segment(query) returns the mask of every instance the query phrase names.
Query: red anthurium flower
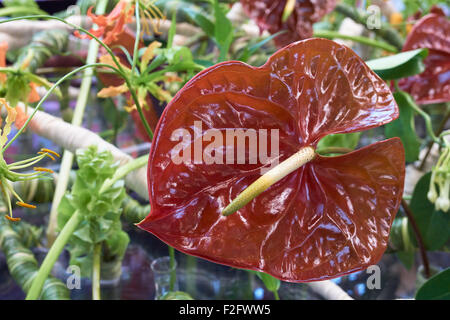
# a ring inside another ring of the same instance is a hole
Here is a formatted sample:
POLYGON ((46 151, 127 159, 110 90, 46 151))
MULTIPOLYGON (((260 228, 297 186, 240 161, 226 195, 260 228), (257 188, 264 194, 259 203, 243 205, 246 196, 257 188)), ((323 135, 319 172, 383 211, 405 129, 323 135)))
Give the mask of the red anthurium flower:
MULTIPOLYGON (((402 195, 404 175, 404 151, 400 140, 396 138, 376 143, 360 150, 336 157, 324 157, 316 155, 314 159, 277 182, 234 214, 223 217, 222 210, 240 193, 261 176, 262 164, 226 164, 189 161, 175 164, 171 155, 181 142, 172 135, 180 130, 197 131, 190 139, 182 141, 185 150, 201 141, 201 147, 210 146, 204 130, 213 128, 225 133, 229 129, 266 129, 270 138, 279 131, 279 154, 281 162, 305 147, 316 148, 318 141, 327 134, 359 131, 382 125, 398 117, 398 109, 387 85, 351 50, 332 41, 321 39, 309 39, 292 44, 278 51, 261 67, 255 68, 238 61, 224 62, 203 71, 184 86, 165 109, 156 130, 149 157, 148 175, 151 213, 138 225, 182 252, 234 267, 263 271, 285 281, 299 282, 328 279, 363 269, 379 260, 386 248, 391 225, 402 195), (198 130, 198 120, 202 125, 203 131, 198 130)), ((216 156, 234 145, 234 153, 239 152, 234 144, 213 147, 216 156)))
POLYGON ((282 30, 288 31, 276 37, 275 42, 279 47, 284 46, 292 42, 309 38, 313 36, 313 24, 321 20, 323 16, 332 11, 336 4, 336 0, 297 0, 292 12, 287 20, 283 23, 283 14, 288 0, 240 0, 241 4, 248 15, 255 20, 261 30, 266 30, 273 34, 282 30))
POLYGON ((435 9, 433 12, 425 16, 419 21, 415 25, 409 34, 402 51, 407 51, 422 48, 429 48, 429 55, 424 61, 426 68, 423 73, 399 81, 400 87, 412 95, 419 104, 425 104, 440 103, 450 101, 450 22, 443 12, 435 9))
MULTIPOLYGON (((134 5, 130 2, 126 0, 120 0, 111 12, 107 15, 96 15, 92 13, 93 6, 89 8, 87 14, 97 26, 97 28, 88 31, 97 37, 103 37, 103 42, 108 45, 117 40, 123 31, 126 24, 131 22, 133 18, 134 11, 134 5)), ((83 39, 90 38, 87 34, 81 34, 77 31, 74 32, 76 36, 83 39)))

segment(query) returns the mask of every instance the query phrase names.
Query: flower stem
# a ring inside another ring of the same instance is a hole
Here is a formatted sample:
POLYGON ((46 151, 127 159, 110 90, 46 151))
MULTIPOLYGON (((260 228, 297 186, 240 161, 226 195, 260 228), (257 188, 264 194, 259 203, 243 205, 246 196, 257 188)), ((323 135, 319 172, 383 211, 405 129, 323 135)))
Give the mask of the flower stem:
POLYGON ((264 174, 249 186, 242 192, 222 211, 222 215, 227 216, 232 214, 243 207, 260 194, 269 188, 269 187, 308 162, 314 159, 315 155, 315 150, 311 147, 308 146, 301 149, 296 153, 264 174))
POLYGON ((100 269, 101 261, 101 255, 102 243, 100 242, 94 246, 93 259, 92 280, 92 299, 95 300, 101 300, 100 289, 100 273, 101 267, 100 269))
POLYGON ((276 300, 280 300, 279 293, 278 295, 278 290, 277 290, 273 291, 273 292, 275 299, 276 300))
MULTIPOLYGON (((48 243, 50 246, 54 240, 56 232, 55 231, 57 223, 58 206, 67 188, 69 179, 70 171, 72 167, 74 158, 74 154, 67 150, 64 150, 62 157, 60 171, 53 199, 50 213, 49 222, 46 232, 48 243)), ((92 83, 93 73, 93 69, 86 69, 84 72, 82 81, 72 120, 72 125, 81 126, 92 83)), ((99 49, 99 43, 95 40, 91 40, 89 45, 88 54, 86 61, 86 64, 92 64, 96 62, 99 49)), ((101 0, 97 6, 96 12, 99 14, 104 13, 108 0, 101 0)))
POLYGON ((430 270, 429 263, 426 250, 420 230, 417 225, 416 221, 415 221, 413 213, 404 199, 401 199, 401 204, 407 217, 410 224, 415 235, 417 242, 421 255, 424 267, 425 275, 428 279, 431 275, 430 270))
POLYGON ((169 289, 170 291, 174 291, 176 279, 175 259, 175 251, 173 247, 169 246, 168 247, 169 251, 170 263, 170 268, 171 272, 170 277, 169 289))
MULTIPOLYGON (((450 103, 447 103, 447 111, 444 117, 435 133, 435 136, 441 136, 439 137, 443 136, 441 135, 444 129, 447 122, 450 118, 450 103)), ((435 141, 433 140, 428 143, 427 148, 426 154, 424 156, 419 167, 419 170, 423 170, 426 163, 426 161, 430 153, 435 141)))
POLYGON ((135 40, 134 47, 132 65, 131 72, 134 73, 136 66, 139 54, 138 50, 140 38, 141 25, 140 21, 139 6, 139 0, 135 0, 135 9, 136 29, 135 40))
POLYGON ((337 39, 351 40, 357 42, 374 47, 383 49, 390 52, 396 53, 398 52, 397 48, 389 44, 372 39, 367 37, 361 36, 353 36, 342 34, 338 32, 326 30, 318 30, 314 32, 314 36, 324 38, 330 39, 339 38, 337 39))
POLYGON ((293 12, 295 8, 296 0, 287 0, 284 9, 282 17, 282 21, 283 23, 287 21, 293 12))
POLYGON ((53 244, 45 258, 36 276, 26 297, 27 300, 34 300, 38 299, 41 293, 43 285, 45 281, 48 277, 55 263, 67 242, 81 221, 82 218, 80 212, 77 210, 66 223, 62 230, 53 244))
POLYGON ((144 155, 144 156, 139 157, 130 161, 124 165, 118 168, 116 172, 112 178, 105 181, 100 190, 100 193, 104 192, 116 182, 124 177, 129 173, 135 170, 144 166, 148 163, 148 155, 144 155))

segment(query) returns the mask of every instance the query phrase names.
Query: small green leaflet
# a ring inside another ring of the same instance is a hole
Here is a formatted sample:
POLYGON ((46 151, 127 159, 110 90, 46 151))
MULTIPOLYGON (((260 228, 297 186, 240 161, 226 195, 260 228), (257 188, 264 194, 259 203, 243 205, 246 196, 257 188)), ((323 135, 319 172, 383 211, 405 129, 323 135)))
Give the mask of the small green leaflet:
POLYGON ((361 134, 361 132, 354 132, 356 133, 340 134, 331 134, 326 136, 319 141, 317 148, 317 150, 322 150, 331 147, 339 147, 343 148, 354 149, 357 147, 361 134))
POLYGON ((418 49, 416 50, 408 51, 385 57, 367 61, 366 64, 378 75, 385 80, 391 80, 404 78, 418 74, 424 71, 425 67, 423 61, 428 55, 428 49, 418 49))

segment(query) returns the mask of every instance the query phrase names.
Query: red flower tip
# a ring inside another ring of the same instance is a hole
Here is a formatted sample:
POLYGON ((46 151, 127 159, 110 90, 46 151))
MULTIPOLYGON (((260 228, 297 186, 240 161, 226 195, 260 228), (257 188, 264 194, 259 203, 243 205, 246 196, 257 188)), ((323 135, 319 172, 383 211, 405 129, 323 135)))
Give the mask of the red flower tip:
POLYGON ((419 104, 426 104, 441 103, 450 101, 450 22, 442 10, 434 9, 431 13, 425 16, 416 23, 408 36, 403 48, 403 52, 420 48, 425 48, 429 49, 429 55, 424 61, 426 69, 423 73, 398 81, 400 88, 412 95, 419 104))
POLYGON ((325 15, 333 10, 336 4, 337 0, 312 0, 296 1, 293 11, 285 22, 283 22, 283 13, 286 6, 287 0, 240 0, 243 7, 246 12, 257 24, 261 30, 266 30, 272 34, 276 33, 282 30, 288 31, 276 37, 275 42, 279 47, 284 46, 295 41, 306 39, 312 37, 313 33, 313 24, 321 20, 325 15))

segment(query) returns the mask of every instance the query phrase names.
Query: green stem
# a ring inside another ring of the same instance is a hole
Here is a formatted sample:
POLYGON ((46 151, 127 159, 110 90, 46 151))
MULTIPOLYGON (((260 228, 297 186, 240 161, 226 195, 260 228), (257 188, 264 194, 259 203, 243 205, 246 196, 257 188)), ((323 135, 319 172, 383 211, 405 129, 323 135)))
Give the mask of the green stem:
POLYGON ((425 122, 426 127, 428 135, 432 138, 433 142, 438 143, 439 145, 440 141, 439 138, 436 136, 432 127, 432 123, 431 118, 428 114, 418 107, 416 103, 412 102, 411 106, 413 109, 415 111, 420 115, 422 116, 425 122))
POLYGON ((357 42, 374 47, 383 49, 390 52, 396 53, 398 52, 397 48, 389 44, 372 39, 367 37, 361 36, 352 36, 339 33, 340 32, 325 30, 318 30, 314 32, 314 36, 323 38, 332 39, 336 38, 346 40, 351 40, 357 42))
POLYGON ((274 296, 275 298, 275 300, 280 300, 280 298, 277 290, 275 291, 273 291, 274 296))
POLYGON ((100 190, 100 194, 101 193, 105 191, 110 187, 117 181, 123 178, 131 172, 146 165, 148 162, 148 155, 144 155, 144 156, 139 157, 130 161, 124 165, 118 168, 118 169, 112 178, 105 181, 100 190))
POLYGON ((175 256, 175 251, 173 247, 169 246, 168 245, 170 260, 170 270, 171 268, 170 282, 169 287, 170 291, 174 291, 176 281, 175 256))
POLYGON ((137 96, 135 92, 131 87, 131 86, 130 82, 126 79, 125 80, 126 82, 128 87, 136 106, 138 113, 146 131, 151 141, 153 138, 153 133, 143 113, 142 108, 140 104, 137 96))
MULTIPOLYGON (((87 65, 79 68, 69 73, 55 83, 55 85, 61 83, 63 78, 64 79, 69 77, 67 76, 86 69, 84 75, 72 120, 72 125, 79 126, 81 125, 84 112, 87 102, 91 87, 93 72, 91 67, 104 66, 114 70, 120 74, 119 70, 106 64, 99 64, 95 63, 98 51, 98 44, 93 41, 90 43, 87 60, 87 65), (89 69, 85 68, 84 67, 89 66, 89 69)), ((48 243, 50 246, 54 240, 56 235, 57 215, 57 210, 60 202, 68 186, 69 176, 73 163, 74 155, 70 151, 65 150, 62 157, 58 180, 55 191, 50 212, 49 223, 46 232, 48 243)), ((49 93, 53 86, 40 101, 34 112, 35 112, 49 93)), ((31 120, 31 116, 27 121, 31 120)))
MULTIPOLYGON (((445 135, 449 134, 447 132, 443 131, 447 122, 450 118, 450 103, 446 103, 447 109, 446 113, 444 117, 435 133, 436 136, 439 136, 439 139, 442 139, 445 135)), ((433 140, 428 143, 426 152, 419 167, 419 170, 423 170, 425 166, 427 160, 435 141, 433 140)), ((430 126, 431 124, 431 119, 430 121, 430 126)))
POLYGON ((68 220, 47 254, 36 276, 26 297, 27 300, 35 300, 39 298, 45 281, 48 277, 55 263, 67 242, 81 221, 82 217, 79 211, 75 211, 71 218, 68 220))
POLYGON ((354 150, 350 148, 340 147, 324 147, 326 148, 318 149, 317 148, 316 153, 327 155, 325 154, 345 154, 354 151, 354 150))
MULTIPOLYGON (((422 116, 425 122, 426 128, 428 135, 432 138, 433 142, 440 144, 440 140, 435 134, 432 126, 432 122, 430 116, 425 112, 417 105, 412 97, 408 94, 407 93, 406 97, 408 100, 408 105, 417 113, 422 116)), ((401 92, 403 91, 399 88, 399 87, 397 79, 396 81, 395 79, 394 83, 396 91, 401 92)))
POLYGON ((39 15, 44 14, 46 14, 46 12, 37 8, 35 8, 28 6, 12 6, 10 7, 4 7, 0 9, 0 16, 5 17, 3 16, 18 15, 25 14, 29 14, 34 12, 39 15))
POLYGON ((430 273, 430 269, 429 262, 425 245, 419 228, 415 220, 414 215, 409 206, 404 199, 401 199, 401 204, 407 217, 413 231, 415 235, 416 239, 422 259, 424 267, 426 277, 429 278, 431 274, 430 273))
POLYGON ((88 64, 80 67, 68 73, 58 80, 46 93, 41 99, 36 106, 33 112, 28 118, 24 124, 16 133, 13 138, 11 138, 1 151, 2 155, 5 151, 18 137, 26 128, 43 103, 58 86, 73 75, 88 68, 102 67, 106 67, 110 68, 114 70, 120 74, 120 72, 115 68, 109 65, 100 63, 94 63, 92 64, 88 64))
POLYGON ((101 257, 102 243, 100 242, 94 246, 93 259, 92 281, 92 299, 95 300, 101 300, 100 289, 100 273, 101 257))
POLYGON ((186 261, 186 274, 187 272, 186 281, 186 292, 188 292, 191 296, 195 298, 197 296, 196 283, 197 259, 196 257, 189 255, 185 255, 186 261))
POLYGON ((175 252, 173 247, 169 246, 168 245, 170 260, 170 267, 171 271, 170 278, 170 282, 169 287, 170 291, 174 291, 176 279, 175 258, 175 252))
POLYGON ((139 0, 135 0, 135 11, 136 27, 136 31, 134 47, 132 65, 131 71, 133 74, 136 67, 136 66, 139 54, 138 52, 138 48, 139 44, 141 27, 140 21, 139 6, 139 0))

